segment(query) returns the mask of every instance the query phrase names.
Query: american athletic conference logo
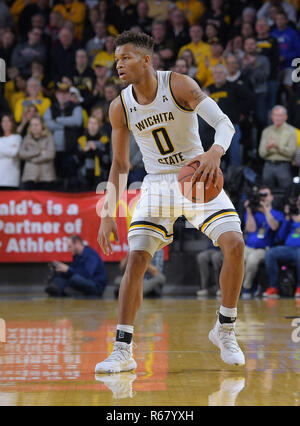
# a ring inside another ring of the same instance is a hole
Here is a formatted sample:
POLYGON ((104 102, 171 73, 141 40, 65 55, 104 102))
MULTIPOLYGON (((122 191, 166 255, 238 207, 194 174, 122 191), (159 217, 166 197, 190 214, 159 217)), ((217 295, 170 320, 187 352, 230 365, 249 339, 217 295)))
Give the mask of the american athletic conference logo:
POLYGON ((6 64, 4 59, 2 58, 0 58, 0 82, 5 83, 6 81, 6 64))

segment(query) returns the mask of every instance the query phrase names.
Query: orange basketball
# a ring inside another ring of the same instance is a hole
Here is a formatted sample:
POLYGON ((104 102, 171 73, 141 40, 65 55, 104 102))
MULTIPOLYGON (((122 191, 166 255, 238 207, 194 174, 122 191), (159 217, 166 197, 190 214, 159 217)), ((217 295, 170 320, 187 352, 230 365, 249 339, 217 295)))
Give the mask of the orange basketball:
POLYGON ((215 186, 211 183, 209 187, 205 189, 205 182, 200 182, 201 176, 200 174, 193 183, 191 178, 200 165, 200 161, 195 161, 189 165, 183 166, 178 175, 178 180, 181 191, 184 197, 195 203, 206 203, 216 198, 222 189, 224 181, 222 172, 220 168, 218 169, 217 185, 215 186))

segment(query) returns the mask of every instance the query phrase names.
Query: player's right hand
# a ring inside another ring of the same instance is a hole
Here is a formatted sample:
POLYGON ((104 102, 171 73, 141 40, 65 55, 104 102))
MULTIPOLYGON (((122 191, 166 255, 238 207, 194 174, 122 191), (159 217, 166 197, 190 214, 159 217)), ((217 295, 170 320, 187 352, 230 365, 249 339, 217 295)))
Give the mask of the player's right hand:
POLYGON ((101 219, 101 222, 98 234, 98 242, 101 248, 105 255, 109 255, 109 254, 113 253, 110 237, 112 233, 117 244, 119 241, 118 232, 116 223, 114 219, 110 217, 106 217, 101 219))

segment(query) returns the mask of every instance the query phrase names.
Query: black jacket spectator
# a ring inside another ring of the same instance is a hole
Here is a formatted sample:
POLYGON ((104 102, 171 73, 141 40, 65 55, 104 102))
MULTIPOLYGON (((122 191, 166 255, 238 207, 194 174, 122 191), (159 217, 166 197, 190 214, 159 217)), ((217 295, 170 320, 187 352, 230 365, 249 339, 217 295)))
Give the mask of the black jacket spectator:
POLYGON ((76 51, 78 47, 76 42, 73 38, 71 31, 64 27, 59 34, 59 39, 54 45, 52 49, 51 56, 51 73, 52 79, 56 82, 60 80, 62 76, 66 76, 70 77, 73 71, 75 63, 75 57, 76 51))
POLYGON ((50 9, 48 6, 48 2, 44 0, 37 0, 37 2, 35 3, 28 4, 23 10, 20 15, 18 24, 20 37, 21 36, 25 36, 27 33, 31 28, 31 20, 33 16, 38 14, 43 16, 46 24, 48 23, 50 13, 50 9))

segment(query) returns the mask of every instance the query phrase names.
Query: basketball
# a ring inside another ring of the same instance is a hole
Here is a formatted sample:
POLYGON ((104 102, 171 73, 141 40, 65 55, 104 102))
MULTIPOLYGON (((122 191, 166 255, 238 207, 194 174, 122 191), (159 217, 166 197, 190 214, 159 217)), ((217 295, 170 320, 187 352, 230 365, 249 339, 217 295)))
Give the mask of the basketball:
POLYGON ((206 203, 216 198, 222 189, 224 181, 222 172, 220 167, 218 171, 217 184, 215 187, 213 183, 211 183, 208 188, 205 188, 205 182, 200 182, 201 176, 200 174, 193 183, 192 181, 192 177, 200 165, 200 161, 195 161, 188 165, 183 166, 178 175, 178 180, 181 192, 184 197, 195 203, 206 203))

